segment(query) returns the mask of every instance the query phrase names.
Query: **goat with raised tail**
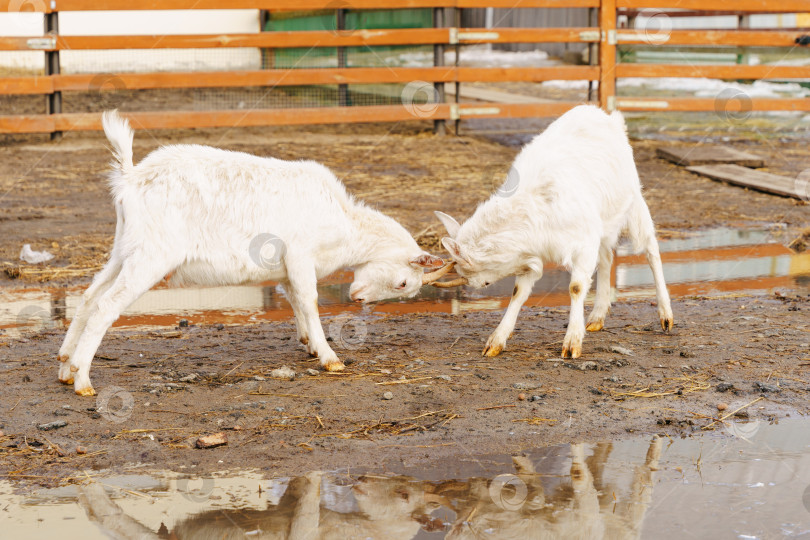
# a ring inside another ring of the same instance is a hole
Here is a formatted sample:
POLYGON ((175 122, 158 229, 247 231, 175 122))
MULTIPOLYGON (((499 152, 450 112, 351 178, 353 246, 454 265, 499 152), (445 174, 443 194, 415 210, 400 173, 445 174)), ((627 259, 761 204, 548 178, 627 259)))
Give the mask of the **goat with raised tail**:
POLYGON ((514 328, 519 311, 531 293, 533 285, 542 276, 544 263, 557 263, 571 272, 570 287, 571 311, 562 349, 562 357, 579 358, 585 331, 601 331, 610 306, 611 291, 610 278, 614 249, 623 233, 629 238, 637 251, 644 250, 654 277, 660 323, 665 332, 673 327, 673 316, 665 283, 653 221, 644 199, 622 115, 617 111, 609 115, 594 106, 578 106, 563 115, 525 146, 516 158, 502 187, 462 225, 447 214, 436 213, 450 235, 441 241, 451 255, 461 278, 436 285, 449 286, 466 284, 481 288, 507 276, 516 275, 515 289, 504 317, 485 345, 484 356, 495 356, 501 352, 514 328), (584 319, 584 301, 596 269, 597 281, 595 302, 586 327, 584 319))
POLYGON ((335 371, 345 367, 328 344, 319 320, 316 281, 340 268, 353 267, 355 272, 349 295, 357 302, 370 302, 388 298, 414 296, 422 286, 449 270, 449 266, 426 274, 423 269, 440 267, 443 260, 421 250, 407 231, 394 220, 354 200, 328 168, 311 161, 285 161, 197 145, 174 145, 161 147, 134 166, 132 153, 133 133, 128 122, 112 110, 103 115, 103 128, 115 154, 109 178, 117 217, 114 243, 108 263, 94 278, 74 316, 59 352, 59 381, 73 385, 77 395, 94 395, 89 375, 92 359, 107 329, 130 304, 171 272, 173 284, 224 285, 277 280, 283 285, 294 312, 299 339, 326 370, 335 371))

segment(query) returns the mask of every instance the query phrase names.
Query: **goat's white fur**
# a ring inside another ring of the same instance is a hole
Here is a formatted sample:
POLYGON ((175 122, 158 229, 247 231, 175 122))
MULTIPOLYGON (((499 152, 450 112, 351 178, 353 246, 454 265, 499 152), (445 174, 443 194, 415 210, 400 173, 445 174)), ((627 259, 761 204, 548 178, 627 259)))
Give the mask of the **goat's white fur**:
POLYGON ((222 285, 275 280, 282 282, 295 314, 299 339, 327 370, 343 369, 343 365, 328 344, 318 317, 316 280, 341 268, 355 267, 355 279, 349 291, 353 300, 367 302, 393 297, 411 297, 421 289, 424 269, 442 265, 442 260, 422 251, 407 231, 394 220, 354 200, 328 168, 311 161, 290 162, 197 145, 168 145, 151 153, 135 167, 132 160, 133 130, 114 110, 103 115, 103 126, 114 152, 113 169, 109 176, 117 218, 115 238, 109 261, 95 277, 73 319, 58 355, 63 362, 58 379, 68 385, 72 380, 77 394, 93 395, 89 374, 91 361, 107 329, 131 303, 171 272, 174 284, 222 285), (274 259, 258 259, 255 238, 272 238, 269 248, 279 249, 274 259))
POLYGON ((597 269, 597 287, 595 303, 588 322, 588 331, 599 331, 610 308, 610 274, 614 249, 623 232, 629 237, 637 251, 644 249, 654 276, 661 325, 666 331, 673 326, 673 317, 664 278, 653 221, 643 197, 623 117, 618 111, 608 115, 595 106, 578 106, 563 115, 523 148, 513 163, 508 187, 479 206, 471 218, 461 225, 448 215, 436 212, 450 235, 441 241, 456 262, 456 270, 474 287, 481 287, 510 275, 516 275, 516 287, 502 321, 487 341, 483 354, 491 357, 500 353, 513 330, 520 309, 529 296, 535 281, 541 278, 544 262, 561 264, 571 272, 571 312, 562 350, 563 357, 579 357, 586 327, 583 313, 585 296, 590 288, 592 275, 597 269))

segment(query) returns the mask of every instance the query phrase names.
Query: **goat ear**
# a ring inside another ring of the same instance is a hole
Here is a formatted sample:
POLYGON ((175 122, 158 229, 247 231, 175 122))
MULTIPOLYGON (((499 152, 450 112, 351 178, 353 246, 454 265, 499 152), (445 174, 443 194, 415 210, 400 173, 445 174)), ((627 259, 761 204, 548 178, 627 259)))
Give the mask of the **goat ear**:
POLYGON ((461 226, 454 218, 449 215, 439 211, 435 211, 434 214, 440 221, 443 225, 447 231, 448 235, 452 238, 456 237, 461 226))
POLYGON ((444 265, 444 261, 440 258, 432 255, 424 251, 421 255, 409 261, 412 266, 424 268, 436 268, 440 267, 444 265))
POLYGON ((458 261, 463 261, 472 266, 472 262, 470 259, 463 251, 461 247, 455 239, 448 237, 443 237, 441 241, 446 250, 450 253, 453 258, 458 261))

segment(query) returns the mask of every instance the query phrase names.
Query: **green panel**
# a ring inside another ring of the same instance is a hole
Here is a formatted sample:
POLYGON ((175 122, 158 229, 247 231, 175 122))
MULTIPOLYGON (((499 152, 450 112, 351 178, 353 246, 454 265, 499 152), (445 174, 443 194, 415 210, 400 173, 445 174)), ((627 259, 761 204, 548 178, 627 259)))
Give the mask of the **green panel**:
MULTIPOLYGON (((432 9, 402 9, 400 10, 363 10, 355 11, 347 10, 346 17, 345 32, 364 29, 387 29, 428 28, 432 27, 432 9)), ((308 49, 303 48, 263 50, 264 66, 279 68, 336 67, 337 48, 329 47, 308 49)), ((264 31, 336 31, 337 17, 336 11, 303 12, 272 14, 265 26, 264 31)), ((354 60, 363 56, 357 53, 373 53, 368 59, 374 64, 380 64, 384 57, 403 52, 426 50, 425 46, 378 46, 346 48, 347 61, 349 65, 370 65, 366 62, 354 60)))

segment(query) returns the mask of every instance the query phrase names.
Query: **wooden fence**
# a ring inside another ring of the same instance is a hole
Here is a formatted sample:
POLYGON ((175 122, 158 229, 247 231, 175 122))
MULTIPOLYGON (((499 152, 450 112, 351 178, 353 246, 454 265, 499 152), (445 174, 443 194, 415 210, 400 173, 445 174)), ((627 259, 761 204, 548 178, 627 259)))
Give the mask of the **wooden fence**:
MULTIPOLYGON (((726 11, 810 12, 809 0, 349 0, 232 0, 0 0, 0 11, 32 10, 44 13, 45 31, 41 37, 0 37, 0 51, 45 51, 46 75, 0 77, 0 95, 46 95, 47 107, 45 114, 0 114, 0 133, 56 132, 100 129, 100 111, 83 113, 61 111, 61 92, 92 90, 96 74, 60 74, 59 51, 73 50, 168 49, 246 47, 265 49, 410 45, 433 46, 435 62, 433 67, 351 67, 238 71, 115 73, 116 79, 127 89, 158 89, 367 84, 423 82, 435 85, 440 99, 434 106, 415 109, 399 105, 388 105, 232 110, 148 111, 127 113, 136 128, 172 128, 364 122, 391 122, 412 120, 455 121, 466 118, 504 118, 556 116, 579 103, 568 101, 521 103, 471 103, 449 102, 444 97, 444 83, 499 82, 565 80, 598 81, 598 103, 607 110, 644 111, 716 111, 719 98, 679 97, 617 97, 616 90, 617 77, 708 77, 726 79, 810 79, 810 66, 633 64, 617 62, 617 46, 637 44, 656 47, 701 46, 807 48, 809 30, 717 30, 617 29, 617 14, 627 10, 674 8, 699 12, 726 11), (114 10, 221 9, 227 8, 277 11, 433 8, 435 28, 381 30, 264 32, 256 34, 205 35, 69 36, 58 34, 58 12, 114 10), (442 52, 447 48, 483 43, 587 43, 598 49, 590 65, 519 68, 444 66, 442 52), (590 8, 598 10, 598 26, 565 28, 459 28, 452 25, 461 9, 485 7, 508 8, 590 8)), ((736 106, 752 111, 810 111, 810 99, 747 98, 736 106)))

